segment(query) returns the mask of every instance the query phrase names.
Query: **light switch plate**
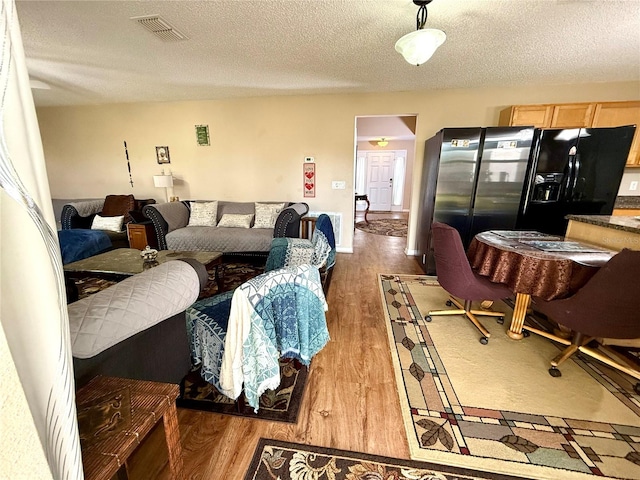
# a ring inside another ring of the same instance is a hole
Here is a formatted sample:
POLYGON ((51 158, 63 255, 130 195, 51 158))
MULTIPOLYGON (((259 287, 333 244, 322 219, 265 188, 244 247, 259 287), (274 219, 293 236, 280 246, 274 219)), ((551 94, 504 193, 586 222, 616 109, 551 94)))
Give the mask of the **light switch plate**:
POLYGON ((346 187, 346 182, 344 181, 332 181, 332 189, 345 189, 346 187))
POLYGON ((631 181, 629 186, 629 190, 632 191, 633 191, 637 190, 638 184, 638 182, 636 181, 631 181))

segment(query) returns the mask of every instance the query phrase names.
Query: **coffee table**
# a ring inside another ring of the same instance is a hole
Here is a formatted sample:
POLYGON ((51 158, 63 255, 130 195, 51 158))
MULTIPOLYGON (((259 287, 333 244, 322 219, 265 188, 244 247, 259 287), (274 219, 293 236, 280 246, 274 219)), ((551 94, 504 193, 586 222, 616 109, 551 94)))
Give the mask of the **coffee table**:
POLYGON ((119 248, 81 260, 64 265, 66 275, 76 278, 90 276, 112 279, 120 279, 140 273, 161 263, 182 258, 194 259, 205 265, 209 269, 215 267, 215 277, 219 287, 221 287, 221 276, 218 268, 222 263, 222 252, 210 251, 186 251, 164 250, 159 251, 155 262, 145 262, 140 254, 140 250, 128 248, 119 248))

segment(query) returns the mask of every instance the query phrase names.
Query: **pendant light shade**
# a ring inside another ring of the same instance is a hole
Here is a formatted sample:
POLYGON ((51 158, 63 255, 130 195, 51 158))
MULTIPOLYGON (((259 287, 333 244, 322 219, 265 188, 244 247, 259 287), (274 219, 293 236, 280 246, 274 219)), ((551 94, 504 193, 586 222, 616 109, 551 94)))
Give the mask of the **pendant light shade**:
POLYGON ((410 33, 400 38, 395 44, 395 48, 405 59, 408 63, 419 66, 429 60, 435 52, 437 48, 443 44, 446 38, 446 34, 443 31, 435 29, 421 29, 410 33))
POLYGON ((427 5, 433 0, 413 0, 414 4, 418 5, 419 7, 416 19, 417 30, 405 35, 396 42, 395 49, 404 57, 407 62, 418 66, 429 60, 439 46, 443 44, 446 39, 446 35, 443 31, 436 29, 423 29, 427 19, 427 5))

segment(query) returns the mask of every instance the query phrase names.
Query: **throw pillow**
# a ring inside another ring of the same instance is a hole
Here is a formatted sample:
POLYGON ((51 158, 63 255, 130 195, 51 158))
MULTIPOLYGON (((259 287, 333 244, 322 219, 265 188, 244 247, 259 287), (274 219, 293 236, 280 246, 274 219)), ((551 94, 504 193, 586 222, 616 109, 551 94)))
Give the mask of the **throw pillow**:
POLYGON ((218 201, 213 201, 209 202, 190 202, 191 211, 188 224, 187 226, 207 226, 216 227, 216 222, 218 205, 218 201))
POLYGON ((254 214, 224 214, 218 223, 218 227, 226 227, 245 228, 249 228, 254 214))
POLYGON ((124 215, 104 217, 96 214, 92 222, 91 229, 96 230, 103 230, 117 232, 122 232, 123 230, 124 215))
POLYGON ((253 228, 274 228, 278 216, 284 207, 285 203, 271 204, 261 203, 255 202, 255 222, 253 228))

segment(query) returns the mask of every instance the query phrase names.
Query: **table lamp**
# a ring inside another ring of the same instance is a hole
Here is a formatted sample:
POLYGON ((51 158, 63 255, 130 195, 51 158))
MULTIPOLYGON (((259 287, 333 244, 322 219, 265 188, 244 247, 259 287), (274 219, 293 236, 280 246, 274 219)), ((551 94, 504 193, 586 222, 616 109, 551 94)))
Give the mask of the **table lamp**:
POLYGON ((171 173, 167 174, 162 173, 162 174, 153 176, 154 186, 158 188, 166 188, 166 195, 167 203, 169 200, 169 189, 173 187, 173 178, 171 173))

